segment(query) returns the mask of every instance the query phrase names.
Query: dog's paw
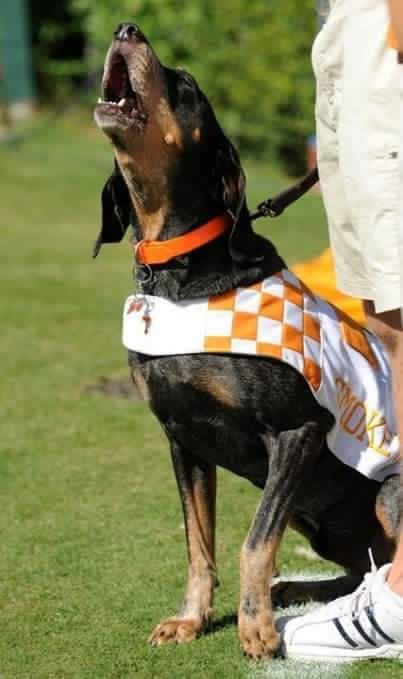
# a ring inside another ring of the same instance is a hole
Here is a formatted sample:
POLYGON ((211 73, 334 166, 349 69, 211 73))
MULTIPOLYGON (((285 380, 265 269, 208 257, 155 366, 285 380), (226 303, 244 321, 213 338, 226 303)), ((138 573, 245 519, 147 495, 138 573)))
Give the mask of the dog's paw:
POLYGON ((153 646, 159 646, 170 643, 179 643, 177 644, 188 643, 197 638, 203 630, 203 623, 197 619, 187 618, 179 618, 173 617, 166 620, 157 625, 147 641, 153 646))
POLYGON ((243 652, 251 659, 256 660, 269 659, 276 655, 280 644, 280 638, 273 626, 272 616, 265 612, 252 617, 244 614, 240 614, 238 623, 239 629, 239 636, 243 652))

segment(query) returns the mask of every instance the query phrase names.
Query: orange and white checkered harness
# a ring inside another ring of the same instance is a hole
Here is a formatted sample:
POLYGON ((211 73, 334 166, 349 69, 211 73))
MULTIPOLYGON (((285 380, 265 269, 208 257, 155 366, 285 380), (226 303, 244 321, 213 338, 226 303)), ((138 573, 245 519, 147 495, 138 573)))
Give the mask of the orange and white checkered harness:
POLYGON ((386 354, 378 339, 340 311, 314 294, 288 269, 283 270, 253 286, 239 288, 214 297, 176 302, 153 296, 130 296, 126 302, 123 317, 123 343, 128 349, 153 356, 212 353, 271 357, 289 364, 304 376, 319 404, 333 414, 335 423, 327 438, 329 449, 342 461, 370 478, 382 480, 399 469, 399 447, 391 391, 391 374, 386 354))
MULTIPOLYGON (((239 288, 208 300, 207 326, 203 349, 208 352, 246 353, 277 358, 288 363, 297 369, 306 379, 315 392, 322 382, 321 354, 322 332, 319 320, 317 299, 309 289, 289 270, 284 269, 276 275, 248 288, 239 288)), ((340 328, 347 343, 367 358, 371 365, 375 365, 376 361, 365 333, 360 326, 337 310, 340 320, 340 328)))

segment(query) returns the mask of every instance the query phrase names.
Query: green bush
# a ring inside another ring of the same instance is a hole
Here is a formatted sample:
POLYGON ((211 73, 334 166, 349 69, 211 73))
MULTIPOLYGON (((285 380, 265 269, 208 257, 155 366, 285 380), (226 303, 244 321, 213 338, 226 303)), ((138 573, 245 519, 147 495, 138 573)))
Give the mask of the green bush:
POLYGON ((76 86, 86 78, 87 67, 83 60, 86 37, 82 25, 81 18, 70 6, 70 0, 60 0, 56 3, 52 0, 29 0, 28 5, 31 28, 31 40, 36 83, 42 96, 55 102, 60 98, 70 97, 76 86))
POLYGON ((313 0, 197 0, 185 2, 176 0, 71 0, 74 11, 81 16, 91 47, 92 68, 99 67, 116 25, 123 21, 136 21, 150 39, 163 62, 171 66, 180 65, 193 73, 213 103, 226 130, 242 150, 254 156, 286 159, 290 170, 300 170, 304 162, 306 136, 313 130, 313 97, 314 85, 310 62, 310 48, 317 27, 313 0))

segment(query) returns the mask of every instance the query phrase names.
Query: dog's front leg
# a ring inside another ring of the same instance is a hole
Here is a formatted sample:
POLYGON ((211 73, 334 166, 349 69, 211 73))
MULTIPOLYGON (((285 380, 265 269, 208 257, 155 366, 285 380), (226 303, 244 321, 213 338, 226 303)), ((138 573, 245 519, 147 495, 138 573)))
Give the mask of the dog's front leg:
POLYGON ((175 442, 171 442, 171 453, 184 513, 188 556, 188 578, 184 601, 181 609, 177 616, 169 618, 158 625, 149 638, 150 644, 159 645, 171 642, 184 643, 191 641, 201 633, 210 620, 212 612, 214 589, 217 583, 215 560, 215 509, 216 487, 216 467, 195 457, 185 451, 175 442))
POLYGON ((278 436, 268 435, 265 440, 269 457, 268 475, 263 494, 253 522, 241 551, 241 580, 240 603, 238 620, 240 641, 244 652, 253 659, 267 658, 275 654, 279 645, 279 637, 274 628, 270 595, 270 586, 274 568, 276 553, 289 516, 290 506, 302 476, 304 466, 311 457, 316 457, 316 451, 320 449, 320 441, 323 435, 317 423, 308 423, 299 429, 281 432, 278 436))

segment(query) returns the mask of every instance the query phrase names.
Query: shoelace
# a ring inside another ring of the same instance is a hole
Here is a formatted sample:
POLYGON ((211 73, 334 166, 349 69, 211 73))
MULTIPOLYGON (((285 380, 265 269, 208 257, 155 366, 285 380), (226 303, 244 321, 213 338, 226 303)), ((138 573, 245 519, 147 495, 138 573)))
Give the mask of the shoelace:
POLYGON ((372 549, 368 550, 371 569, 369 573, 365 574, 363 582, 359 586, 350 596, 343 598, 341 609, 342 613, 347 613, 351 615, 353 620, 359 617, 360 614, 365 607, 372 605, 372 593, 373 585, 376 579, 378 572, 373 556, 372 549))

